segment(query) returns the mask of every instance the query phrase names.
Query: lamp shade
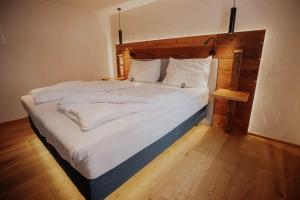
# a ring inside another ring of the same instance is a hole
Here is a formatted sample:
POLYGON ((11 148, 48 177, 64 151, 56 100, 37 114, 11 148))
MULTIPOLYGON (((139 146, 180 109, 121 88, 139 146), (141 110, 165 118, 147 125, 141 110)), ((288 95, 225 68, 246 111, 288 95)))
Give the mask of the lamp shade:
POLYGON ((237 8, 235 6, 235 0, 234 0, 233 7, 231 9, 230 14, 229 29, 229 33, 232 33, 230 34, 234 33, 235 26, 236 14, 237 8))
POLYGON ((231 9, 230 16, 229 29, 229 33, 234 33, 235 25, 236 13, 236 9, 237 11, 236 7, 232 7, 231 9))
POLYGON ((119 44, 122 44, 122 30, 120 30, 118 31, 119 35, 119 44))
POLYGON ((118 10, 119 14, 118 18, 119 16, 119 29, 118 33, 119 39, 119 44, 122 44, 123 37, 122 37, 121 22, 121 15, 120 17, 121 12, 121 8, 116 9, 118 10))

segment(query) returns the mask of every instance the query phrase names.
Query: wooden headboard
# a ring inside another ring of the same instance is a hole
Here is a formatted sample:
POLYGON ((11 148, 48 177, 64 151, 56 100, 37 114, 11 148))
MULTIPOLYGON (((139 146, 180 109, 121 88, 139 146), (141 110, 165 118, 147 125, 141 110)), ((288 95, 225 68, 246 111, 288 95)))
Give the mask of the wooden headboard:
MULTIPOLYGON (((208 56, 213 43, 211 40, 207 46, 204 45, 204 42, 211 37, 216 38, 216 53, 214 58, 219 59, 219 63, 217 84, 217 88, 230 88, 231 80, 231 75, 234 53, 235 50, 239 49, 243 49, 243 58, 241 66, 241 70, 238 90, 250 92, 250 97, 248 103, 238 103, 234 120, 236 125, 245 130, 249 129, 248 128, 255 90, 264 40, 265 34, 265 30, 259 30, 255 31, 237 32, 233 34, 227 34, 229 33, 176 38, 138 42, 116 45, 116 52, 117 56, 123 53, 126 49, 128 54, 134 59, 144 59, 167 58, 204 58, 208 56)), ((228 109, 227 101, 218 99, 215 103, 213 124, 219 126, 226 126, 226 116, 228 109)), ((118 75, 122 74, 119 67, 118 68, 118 75)), ((129 69, 126 69, 125 75, 126 77, 129 69)), ((119 60, 117 60, 118 66, 119 66, 119 60)))

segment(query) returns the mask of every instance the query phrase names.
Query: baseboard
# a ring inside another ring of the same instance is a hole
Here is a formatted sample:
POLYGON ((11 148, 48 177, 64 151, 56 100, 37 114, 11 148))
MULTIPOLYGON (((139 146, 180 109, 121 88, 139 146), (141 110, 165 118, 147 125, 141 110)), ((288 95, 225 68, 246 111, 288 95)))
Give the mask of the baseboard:
POLYGON ((3 122, 0 123, 0 128, 2 126, 6 126, 15 124, 28 121, 28 118, 26 117, 22 118, 21 118, 9 121, 3 122))
POLYGON ((287 145, 298 148, 300 148, 300 145, 284 141, 270 137, 264 136, 256 133, 248 132, 248 136, 249 135, 263 139, 268 140, 282 144, 287 145))

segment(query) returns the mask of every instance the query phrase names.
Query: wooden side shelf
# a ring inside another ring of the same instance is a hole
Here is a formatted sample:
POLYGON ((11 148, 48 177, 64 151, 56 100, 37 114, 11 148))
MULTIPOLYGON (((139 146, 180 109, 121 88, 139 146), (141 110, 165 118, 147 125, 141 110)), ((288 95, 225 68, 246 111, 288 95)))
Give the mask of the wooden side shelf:
POLYGON ((228 89, 217 89, 213 94, 214 97, 228 100, 228 107, 229 107, 227 115, 227 121, 226 132, 230 132, 233 126, 233 120, 236 108, 236 102, 247 102, 249 97, 249 92, 245 92, 235 91, 228 89))
POLYGON ((249 93, 247 92, 233 91, 229 89, 217 89, 213 94, 214 97, 219 98, 230 100, 243 102, 247 102, 249 97, 249 93))

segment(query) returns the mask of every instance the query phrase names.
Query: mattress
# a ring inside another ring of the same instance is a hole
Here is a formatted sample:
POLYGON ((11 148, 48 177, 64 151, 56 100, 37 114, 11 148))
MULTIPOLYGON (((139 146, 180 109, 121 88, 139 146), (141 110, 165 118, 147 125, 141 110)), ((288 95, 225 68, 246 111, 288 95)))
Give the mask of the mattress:
POLYGON ((55 148, 62 158, 69 162, 75 169, 88 179, 95 179, 118 165, 162 137, 194 114, 206 105, 208 101, 208 89, 183 88, 184 95, 179 98, 173 99, 166 98, 160 102, 160 106, 150 111, 132 114, 126 117, 109 122, 87 132, 82 132, 78 125, 63 114, 57 111, 56 106, 57 102, 53 102, 35 105, 32 96, 28 95, 21 98, 23 105, 41 134, 55 148))

